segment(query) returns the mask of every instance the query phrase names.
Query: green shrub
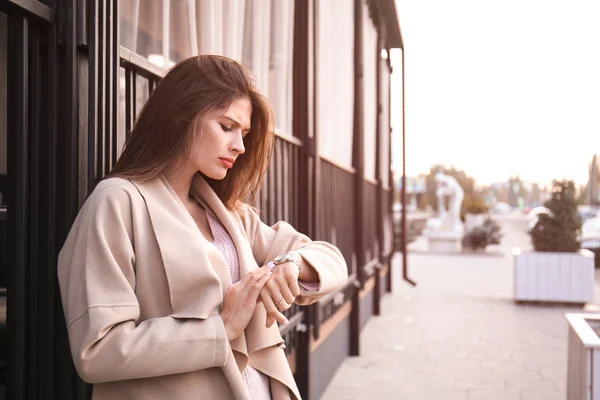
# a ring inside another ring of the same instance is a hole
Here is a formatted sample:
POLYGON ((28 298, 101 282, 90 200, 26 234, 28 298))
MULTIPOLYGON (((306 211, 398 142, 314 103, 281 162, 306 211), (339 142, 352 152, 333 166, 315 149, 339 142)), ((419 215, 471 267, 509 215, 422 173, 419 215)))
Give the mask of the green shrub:
POLYGON ((582 220, 578 214, 576 198, 576 191, 574 182, 569 180, 554 180, 551 197, 544 205, 551 211, 547 214, 539 214, 537 223, 530 232, 533 246, 535 251, 548 252, 577 252, 581 246, 579 239, 582 225, 582 220))
POLYGON ((475 227, 463 236, 462 243, 463 248, 477 251, 478 250, 484 250, 489 244, 499 244, 502 236, 500 226, 490 218, 487 218, 482 226, 475 227))

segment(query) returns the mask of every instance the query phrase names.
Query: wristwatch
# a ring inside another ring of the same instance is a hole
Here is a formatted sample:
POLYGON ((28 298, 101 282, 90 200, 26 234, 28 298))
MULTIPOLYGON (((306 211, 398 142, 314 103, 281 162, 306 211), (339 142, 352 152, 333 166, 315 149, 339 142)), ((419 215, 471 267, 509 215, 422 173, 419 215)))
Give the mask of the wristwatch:
POLYGON ((299 271, 301 267, 301 262, 300 257, 301 257, 298 253, 294 252, 289 252, 284 254, 283 254, 276 257, 269 263, 270 267, 273 268, 277 265, 284 264, 289 262, 293 262, 298 268, 299 271), (271 266, 272 263, 272 267, 271 266))

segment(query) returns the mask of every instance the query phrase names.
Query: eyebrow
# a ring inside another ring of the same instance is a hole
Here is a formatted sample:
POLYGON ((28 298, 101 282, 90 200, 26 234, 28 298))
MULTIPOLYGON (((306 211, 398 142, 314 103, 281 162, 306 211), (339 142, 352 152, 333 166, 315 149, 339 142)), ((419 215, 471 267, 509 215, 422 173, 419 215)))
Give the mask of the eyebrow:
MULTIPOLYGON (((234 124, 235 126, 240 127, 242 127, 241 126, 240 122, 228 116, 224 116, 222 117, 228 120, 234 124)), ((247 128, 242 130, 245 132, 249 132, 250 130, 250 128, 247 128)))

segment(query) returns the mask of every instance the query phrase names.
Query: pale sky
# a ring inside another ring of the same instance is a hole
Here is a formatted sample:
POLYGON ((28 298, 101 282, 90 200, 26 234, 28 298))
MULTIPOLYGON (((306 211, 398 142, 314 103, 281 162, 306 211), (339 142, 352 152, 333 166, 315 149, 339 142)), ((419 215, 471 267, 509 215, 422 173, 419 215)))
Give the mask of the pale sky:
MULTIPOLYGON (((463 169, 480 184, 507 180, 512 175, 518 174, 525 180, 548 183, 554 178, 569 177, 582 184, 587 182, 588 164, 593 154, 600 150, 600 0, 396 0, 405 47, 405 93, 407 173, 413 175, 428 171, 431 165, 439 163, 463 169)), ((399 54, 392 54, 395 75, 392 82, 393 111, 392 122, 396 134, 401 134, 401 71, 399 54)), ((394 146, 394 167, 401 168, 401 147, 394 146)))

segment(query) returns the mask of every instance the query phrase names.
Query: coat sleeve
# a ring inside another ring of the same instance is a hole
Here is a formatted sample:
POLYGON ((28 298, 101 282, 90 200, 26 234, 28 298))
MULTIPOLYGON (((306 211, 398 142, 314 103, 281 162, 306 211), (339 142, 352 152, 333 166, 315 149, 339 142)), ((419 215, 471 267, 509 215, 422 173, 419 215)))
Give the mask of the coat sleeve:
POLYGON ((219 315, 201 319, 168 316, 140 321, 140 309, 135 292, 135 255, 132 239, 132 217, 130 192, 118 186, 97 188, 87 201, 79 214, 59 255, 58 264, 58 274, 60 289, 68 330, 71 351, 76 369, 83 380, 93 383, 152 377, 186 372, 225 365, 229 349, 229 345, 223 321, 219 315))
POLYGON ((340 251, 332 244, 322 241, 312 241, 306 236, 298 232, 289 223, 281 221, 271 227, 262 222, 257 214, 250 206, 246 206, 241 211, 244 227, 252 248, 254 257, 259 265, 263 265, 277 256, 289 251, 297 251, 302 257, 317 273, 319 277, 318 289, 314 291, 302 290, 302 294, 295 300, 297 304, 306 305, 316 302, 323 296, 339 289, 345 284, 348 278, 348 272, 345 260, 340 251))

